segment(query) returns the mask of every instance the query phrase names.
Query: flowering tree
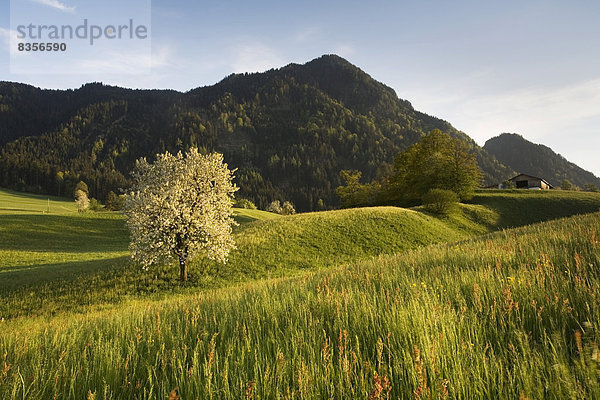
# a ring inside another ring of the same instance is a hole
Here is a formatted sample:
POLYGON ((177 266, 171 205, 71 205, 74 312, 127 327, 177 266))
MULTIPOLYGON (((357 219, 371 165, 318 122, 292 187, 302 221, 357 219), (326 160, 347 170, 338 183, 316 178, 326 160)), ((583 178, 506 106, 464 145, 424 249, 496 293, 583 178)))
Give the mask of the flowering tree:
POLYGON ((74 194, 75 200, 75 202, 77 206, 78 212, 84 212, 88 210, 90 203, 87 193, 79 189, 77 189, 74 194))
POLYGON ((145 158, 137 160, 133 173, 133 184, 130 192, 126 197, 124 209, 131 236, 130 252, 133 259, 145 268, 157 263, 164 262, 175 257, 179 261, 181 281, 187 281, 187 266, 189 258, 200 254, 210 259, 226 262, 230 251, 235 248, 232 236, 232 225, 236 223, 231 217, 232 213, 233 195, 238 188, 232 183, 233 173, 224 162, 221 154, 202 155, 194 148, 183 154, 171 155, 170 153, 158 154, 155 163, 148 163, 145 158))

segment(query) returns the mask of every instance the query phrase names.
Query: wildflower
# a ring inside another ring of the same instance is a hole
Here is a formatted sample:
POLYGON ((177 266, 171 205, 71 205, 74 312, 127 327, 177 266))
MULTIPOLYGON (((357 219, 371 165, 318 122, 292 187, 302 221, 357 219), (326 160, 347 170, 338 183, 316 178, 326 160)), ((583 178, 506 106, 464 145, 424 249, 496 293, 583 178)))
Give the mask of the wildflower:
POLYGON ((377 372, 374 373, 373 381, 374 387, 373 391, 369 395, 369 400, 381 399, 381 393, 385 391, 388 396, 391 389, 391 385, 389 380, 385 374, 383 377, 379 376, 377 372))
POLYGON ((178 394, 178 389, 176 386, 169 394, 169 400, 176 400, 180 399, 179 395, 178 394))
POLYGON ((252 399, 256 383, 255 381, 248 381, 246 385, 245 393, 246 397, 246 399, 252 399))

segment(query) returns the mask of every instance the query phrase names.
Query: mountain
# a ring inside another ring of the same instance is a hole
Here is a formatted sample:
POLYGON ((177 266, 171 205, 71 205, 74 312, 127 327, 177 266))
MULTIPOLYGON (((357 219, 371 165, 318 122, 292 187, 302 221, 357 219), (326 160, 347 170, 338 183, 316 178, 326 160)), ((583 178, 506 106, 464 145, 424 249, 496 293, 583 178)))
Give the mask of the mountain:
POLYGON ((326 55, 302 65, 294 64, 262 73, 232 74, 215 85, 197 88, 185 93, 168 90, 133 90, 93 83, 74 90, 43 90, 18 83, 0 82, 0 186, 42 193, 69 195, 78 179, 84 180, 89 186, 91 195, 102 200, 108 191, 128 187, 128 174, 137 158, 167 151, 174 152, 196 146, 206 151, 220 151, 230 167, 237 168, 238 194, 264 207, 272 200, 290 200, 302 211, 334 207, 339 203, 334 189, 341 184, 339 174, 342 169, 359 169, 366 180, 373 180, 382 164, 391 162, 395 154, 414 143, 423 135, 436 128, 466 141, 475 153, 488 183, 501 181, 515 172, 501 164, 465 134, 457 130, 447 122, 415 110, 408 101, 399 99, 394 91, 347 61, 335 55, 326 55))
POLYGON ((565 179, 576 185, 581 187, 586 184, 593 184, 600 188, 600 178, 596 177, 593 173, 589 172, 570 162, 547 146, 533 143, 525 139, 520 135, 512 133, 504 133, 499 136, 489 139, 482 148, 492 155, 504 165, 508 165, 516 171, 527 174, 543 178, 554 186, 560 186, 561 182, 565 179))

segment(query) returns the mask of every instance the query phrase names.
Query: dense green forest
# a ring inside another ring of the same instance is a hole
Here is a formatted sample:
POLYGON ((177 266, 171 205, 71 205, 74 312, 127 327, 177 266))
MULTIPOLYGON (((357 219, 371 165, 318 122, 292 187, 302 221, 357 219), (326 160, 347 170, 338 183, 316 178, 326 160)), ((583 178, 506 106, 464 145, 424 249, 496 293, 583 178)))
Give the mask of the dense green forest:
POLYGON ((203 151, 222 152, 229 167, 236 168, 236 182, 240 189, 237 195, 250 199, 263 209, 272 200, 291 200, 300 212, 336 207, 339 201, 334 191, 341 183, 340 170, 361 170, 365 181, 370 181, 391 162, 396 154, 414 143, 427 132, 437 129, 464 140, 477 157, 486 183, 500 182, 515 173, 512 168, 504 166, 467 136, 444 121, 415 110, 408 101, 399 99, 394 91, 340 57, 327 55, 302 65, 295 64, 261 73, 231 75, 212 86, 199 88, 183 93, 167 90, 132 90, 92 83, 75 90, 42 90, 26 85, 6 82, 0 83, 0 186, 39 193, 69 195, 77 181, 82 180, 88 184, 91 196, 103 200, 110 190, 117 191, 128 186, 128 174, 137 158, 167 151, 174 152, 196 146, 203 151))
POLYGON ((505 133, 499 136, 489 139, 485 144, 483 148, 503 163, 510 166, 520 173, 524 173, 543 178, 555 187, 559 187, 561 183, 565 179, 582 188, 587 184, 591 184, 600 187, 600 179, 593 174, 583 169, 556 153, 548 147, 540 144, 535 144, 516 134, 505 133))

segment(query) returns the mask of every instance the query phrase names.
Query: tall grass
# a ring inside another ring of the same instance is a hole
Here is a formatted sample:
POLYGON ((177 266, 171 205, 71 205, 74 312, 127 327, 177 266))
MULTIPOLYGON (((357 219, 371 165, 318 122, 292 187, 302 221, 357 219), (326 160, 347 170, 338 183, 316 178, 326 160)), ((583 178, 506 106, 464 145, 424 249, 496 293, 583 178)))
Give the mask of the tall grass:
POLYGON ((600 398, 599 370, 600 316, 600 214, 596 213, 498 233, 450 245, 439 245, 293 278, 251 283, 241 287, 177 296, 164 302, 135 302, 117 309, 81 315, 67 315, 50 319, 17 320, 0 323, 0 398, 55 399, 163 399, 176 394, 183 399, 359 398, 372 399, 395 398, 419 399, 434 398, 600 398))

